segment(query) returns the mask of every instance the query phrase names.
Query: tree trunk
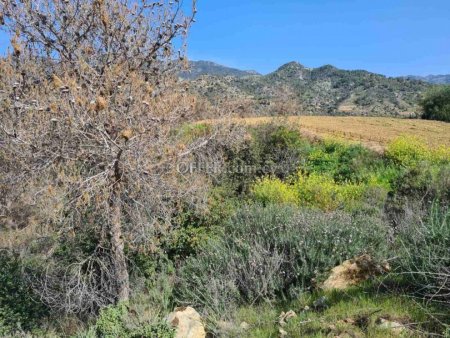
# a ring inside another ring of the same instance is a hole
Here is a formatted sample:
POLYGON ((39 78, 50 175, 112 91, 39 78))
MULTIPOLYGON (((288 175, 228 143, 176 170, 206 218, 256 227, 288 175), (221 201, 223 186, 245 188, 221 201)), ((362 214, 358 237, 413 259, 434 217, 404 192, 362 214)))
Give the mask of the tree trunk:
POLYGON ((122 217, 121 192, 122 186, 121 181, 122 177, 122 173, 120 169, 120 159, 122 152, 120 150, 116 158, 115 166, 114 181, 112 185, 112 190, 110 200, 111 215, 110 216, 110 241, 114 272, 113 272, 115 280, 117 284, 117 301, 127 301, 129 298, 130 289, 129 282, 129 277, 124 249, 124 242, 122 234, 122 217))

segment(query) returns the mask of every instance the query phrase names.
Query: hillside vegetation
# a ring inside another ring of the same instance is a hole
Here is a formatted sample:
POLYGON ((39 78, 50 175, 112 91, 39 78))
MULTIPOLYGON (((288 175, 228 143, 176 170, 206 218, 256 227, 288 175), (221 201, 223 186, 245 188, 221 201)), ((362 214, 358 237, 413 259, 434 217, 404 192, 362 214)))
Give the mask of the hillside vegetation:
POLYGON ((236 115, 342 115, 386 116, 408 116, 415 115, 418 111, 418 102, 422 94, 430 85, 421 81, 403 78, 391 78, 361 70, 350 71, 339 69, 329 65, 318 68, 306 68, 295 61, 282 66, 274 72, 264 76, 258 75, 239 77, 228 77, 207 75, 195 80, 190 83, 192 91, 207 99, 213 104, 234 103, 233 110, 236 115))
POLYGON ((196 79, 204 75, 219 76, 230 76, 241 77, 253 75, 261 75, 255 71, 249 71, 241 70, 220 65, 216 63, 209 61, 190 61, 188 65, 188 70, 183 71, 179 73, 179 76, 184 79, 196 79))
POLYGON ((408 78, 424 81, 433 84, 450 84, 450 74, 446 74, 448 75, 438 75, 418 76, 408 76, 408 78))

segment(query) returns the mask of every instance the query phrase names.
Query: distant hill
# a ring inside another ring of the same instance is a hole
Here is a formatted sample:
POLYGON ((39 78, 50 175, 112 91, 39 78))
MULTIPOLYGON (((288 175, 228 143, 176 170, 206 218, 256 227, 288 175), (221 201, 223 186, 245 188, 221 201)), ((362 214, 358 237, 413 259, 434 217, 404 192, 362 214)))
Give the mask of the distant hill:
POLYGON ((255 71, 249 71, 241 70, 220 65, 216 63, 208 61, 190 61, 189 71, 184 71, 180 73, 180 77, 186 79, 196 79, 204 75, 217 76, 230 76, 241 77, 253 75, 261 75, 255 71))
POLYGON ((418 76, 408 76, 408 78, 424 81, 433 84, 450 84, 450 74, 448 75, 438 75, 418 76))
POLYGON ((234 113, 241 115, 359 115, 382 116, 411 115, 417 111, 417 105, 422 93, 431 86, 423 81, 407 78, 392 78, 362 70, 344 70, 328 65, 317 68, 308 68, 297 62, 291 62, 282 66, 274 72, 267 75, 245 76, 233 76, 229 77, 206 75, 191 81, 191 89, 215 105, 222 104, 227 104, 234 113))

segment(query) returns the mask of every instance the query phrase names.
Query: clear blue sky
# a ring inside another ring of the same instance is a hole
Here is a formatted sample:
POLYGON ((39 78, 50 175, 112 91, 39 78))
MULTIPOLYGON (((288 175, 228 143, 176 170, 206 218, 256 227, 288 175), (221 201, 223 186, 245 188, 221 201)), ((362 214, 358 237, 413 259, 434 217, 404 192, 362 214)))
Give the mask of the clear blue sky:
POLYGON ((298 61, 306 66, 313 67, 329 64, 346 69, 364 69, 392 76, 407 75, 450 74, 450 0, 199 0, 197 21, 190 34, 189 55, 192 60, 208 60, 243 69, 252 69, 265 73, 275 70, 279 66, 290 61, 298 61))
MULTIPOLYGON (((288 61, 297 61, 309 67, 331 64, 343 69, 364 69, 392 76, 407 75, 450 74, 450 0, 198 0, 198 13, 197 22, 192 29, 189 41, 189 57, 193 60, 210 60, 226 65, 244 69, 253 69, 263 73, 271 72, 288 61)), ((0 32, 0 52, 4 52, 9 40, 0 32)))

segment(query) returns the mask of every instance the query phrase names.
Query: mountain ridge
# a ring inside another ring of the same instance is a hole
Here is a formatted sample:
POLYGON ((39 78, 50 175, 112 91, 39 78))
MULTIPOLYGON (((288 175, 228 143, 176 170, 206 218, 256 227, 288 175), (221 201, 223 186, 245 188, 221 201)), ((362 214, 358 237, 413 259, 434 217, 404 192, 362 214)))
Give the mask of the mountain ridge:
POLYGON ((198 61, 189 61, 189 70, 183 71, 179 74, 181 78, 191 80, 196 79, 204 75, 221 76, 233 76, 240 77, 256 75, 262 75, 256 71, 250 70, 242 70, 222 65, 211 61, 200 60, 198 61))
POLYGON ((362 69, 347 70, 340 69, 330 64, 317 67, 307 67, 297 61, 291 61, 282 65, 275 70, 265 75, 253 70, 245 70, 220 64, 215 62, 204 60, 198 60, 196 61, 189 61, 189 65, 190 71, 184 71, 180 73, 180 78, 192 80, 204 75, 213 76, 234 76, 238 77, 253 76, 266 76, 280 71, 286 68, 291 68, 295 67, 307 71, 311 71, 326 68, 337 70, 350 71, 360 71, 387 77, 388 78, 397 78, 418 80, 433 84, 450 84, 450 74, 432 74, 425 76, 412 75, 402 76, 388 76, 383 74, 375 73, 362 69))
POLYGON ((242 115, 349 115, 388 116, 413 115, 419 112, 418 103, 422 95, 431 85, 425 82, 411 78, 399 77, 388 77, 384 75, 372 73, 365 70, 343 70, 330 65, 326 65, 316 68, 308 68, 296 61, 292 61, 281 66, 276 70, 266 75, 254 75, 244 71, 237 76, 230 76, 230 72, 219 69, 225 76, 215 73, 192 77, 190 83, 191 90, 213 105, 218 106, 226 103, 234 113, 242 115))
POLYGON ((406 77, 427 82, 433 84, 450 84, 450 74, 445 75, 443 74, 441 75, 432 75, 422 76, 418 76, 410 75, 406 77))

